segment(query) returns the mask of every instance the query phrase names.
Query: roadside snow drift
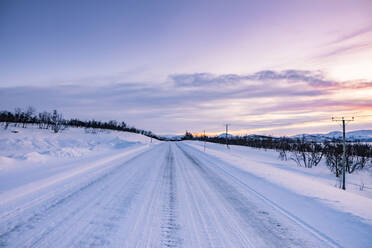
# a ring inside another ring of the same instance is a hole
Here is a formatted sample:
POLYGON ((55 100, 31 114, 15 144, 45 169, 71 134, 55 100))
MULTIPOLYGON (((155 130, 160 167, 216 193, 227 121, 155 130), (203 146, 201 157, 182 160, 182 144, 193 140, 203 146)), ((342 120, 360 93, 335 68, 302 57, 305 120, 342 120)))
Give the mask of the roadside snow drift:
MULTIPOLYGON (((127 132, 107 131, 87 130, 80 128, 71 128, 58 133, 55 133, 50 130, 42 130, 34 127, 22 128, 10 127, 6 130, 0 128, 0 192, 32 181, 58 174, 65 170, 80 168, 85 164, 105 158, 111 157, 121 153, 125 150, 150 144, 151 139, 142 135, 127 132)), ((158 141, 152 140, 152 145, 158 141)))

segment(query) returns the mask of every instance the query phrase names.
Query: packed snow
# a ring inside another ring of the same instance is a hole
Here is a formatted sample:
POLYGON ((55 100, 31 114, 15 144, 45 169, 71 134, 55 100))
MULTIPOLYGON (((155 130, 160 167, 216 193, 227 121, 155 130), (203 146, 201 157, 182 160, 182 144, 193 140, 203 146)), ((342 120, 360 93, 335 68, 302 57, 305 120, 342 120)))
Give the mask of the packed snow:
POLYGON ((313 169, 298 168, 289 161, 280 161, 275 152, 231 145, 229 150, 224 145, 207 143, 205 152, 202 142, 193 141, 173 142, 160 142, 141 135, 122 132, 87 132, 83 129, 69 129, 57 134, 50 131, 33 128, 12 128, 0 131, 0 246, 11 247, 229 247, 372 247, 372 217, 371 176, 368 171, 348 177, 347 192, 336 187, 337 182, 324 165, 313 169), (359 188, 361 177, 364 182, 363 192, 359 188))

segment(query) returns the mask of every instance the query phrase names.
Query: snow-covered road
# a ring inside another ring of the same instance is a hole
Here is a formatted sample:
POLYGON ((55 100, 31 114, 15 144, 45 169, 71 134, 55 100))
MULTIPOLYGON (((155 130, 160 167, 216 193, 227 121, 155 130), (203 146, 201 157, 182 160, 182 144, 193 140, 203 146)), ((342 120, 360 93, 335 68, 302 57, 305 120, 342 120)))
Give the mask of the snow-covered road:
MULTIPOLYGON (((66 176, 56 183, 45 184, 47 178, 42 180, 46 186, 17 197, 0 200, 0 246, 11 247, 196 247, 338 247, 349 246, 334 239, 324 230, 320 230, 287 211, 254 188, 251 184, 246 183, 236 169, 182 142, 165 142, 132 153, 126 156, 122 163, 114 163, 110 159, 105 166, 94 167, 74 174, 74 170, 67 172, 75 175, 70 177, 66 176)), ((361 247, 369 241, 367 236, 361 243, 361 247)))

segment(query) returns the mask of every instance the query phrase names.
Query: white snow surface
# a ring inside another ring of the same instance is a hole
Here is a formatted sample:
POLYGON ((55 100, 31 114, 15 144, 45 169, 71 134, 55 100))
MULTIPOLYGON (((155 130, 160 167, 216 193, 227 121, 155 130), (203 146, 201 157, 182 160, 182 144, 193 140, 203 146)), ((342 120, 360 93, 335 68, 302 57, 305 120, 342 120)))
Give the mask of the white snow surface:
MULTIPOLYGON (((123 149, 140 147, 150 143, 151 139, 145 136, 133 133, 112 131, 87 131, 82 128, 71 128, 55 134, 50 130, 42 130, 35 127, 21 128, 10 127, 6 130, 0 128, 0 192, 45 177, 60 173, 66 170, 75 169, 79 164, 91 161, 99 161, 114 158, 122 153, 123 149)), ((160 141, 152 140, 152 145, 160 141)))
POLYGON ((86 134, 83 129, 70 129, 56 135, 49 131, 27 128, 13 134, 10 130, 0 130, 0 246, 7 247, 372 247, 371 199, 369 194, 371 177, 365 176, 365 193, 360 194, 354 189, 344 192, 334 186, 330 175, 324 169, 307 170, 295 167, 289 162, 280 161, 273 152, 233 146, 228 150, 222 145, 207 143, 207 152, 203 152, 203 142, 157 142, 141 135, 117 132, 106 132, 95 134, 86 134))
POLYGON ((142 135, 127 132, 107 131, 103 131, 93 130, 87 131, 81 128, 71 128, 55 134, 50 130, 39 129, 34 127, 20 128, 10 127, 8 130, 0 129, 0 147, 2 148, 0 152, 1 159, 9 160, 10 159, 34 162, 42 162, 54 158, 74 158, 86 155, 93 151, 100 152, 114 149, 118 149, 138 143, 148 143, 151 139, 142 135))

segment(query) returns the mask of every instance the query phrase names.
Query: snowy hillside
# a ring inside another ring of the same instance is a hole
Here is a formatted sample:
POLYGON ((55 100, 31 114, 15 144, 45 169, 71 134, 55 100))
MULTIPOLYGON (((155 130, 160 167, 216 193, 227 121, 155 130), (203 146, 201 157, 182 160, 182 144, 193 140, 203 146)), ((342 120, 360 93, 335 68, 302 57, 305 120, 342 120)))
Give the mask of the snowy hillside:
POLYGON ((233 138, 234 136, 230 134, 223 133, 219 135, 216 137, 221 138, 226 138, 227 137, 229 139, 233 138))
MULTIPOLYGON (((300 134, 289 137, 292 138, 301 138, 305 137, 305 139, 318 142, 329 141, 333 139, 342 139, 342 132, 338 131, 333 131, 326 134, 300 134)), ((359 130, 355 131, 347 132, 346 136, 346 140, 351 141, 372 142, 372 130, 359 130)), ((251 134, 247 136, 250 138, 259 139, 264 139, 269 137, 270 136, 251 134)), ((229 134, 227 135, 228 139, 240 138, 242 136, 236 136, 229 134)), ((226 138, 226 135, 227 134, 223 133, 215 137, 219 138, 226 138)), ((270 137, 274 139, 279 137, 270 137)))
MULTIPOLYGON (((305 139, 309 140, 318 141, 323 141, 335 139, 342 139, 342 132, 340 131, 334 131, 326 134, 302 134, 294 136, 292 137, 296 138, 300 138, 305 137, 305 139)), ((346 140, 351 141, 372 142, 372 130, 358 130, 356 131, 347 132, 346 134, 346 140)))

